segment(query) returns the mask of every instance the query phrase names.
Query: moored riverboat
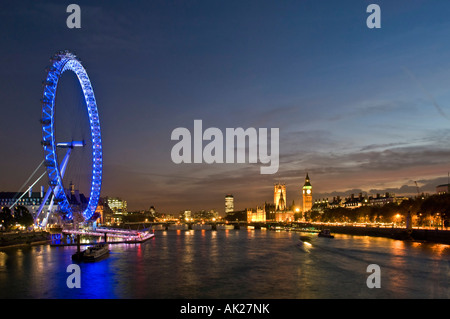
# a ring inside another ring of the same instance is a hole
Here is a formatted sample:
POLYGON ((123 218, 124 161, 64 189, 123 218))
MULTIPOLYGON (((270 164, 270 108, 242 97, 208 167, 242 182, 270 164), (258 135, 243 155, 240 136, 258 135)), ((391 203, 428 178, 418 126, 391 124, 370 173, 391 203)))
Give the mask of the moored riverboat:
POLYGON ((334 235, 332 235, 329 229, 324 229, 318 233, 318 235, 319 237, 334 238, 334 235))
POLYGON ((77 252, 71 256, 73 260, 82 261, 95 261, 109 254, 109 249, 108 244, 95 244, 97 245, 90 246, 85 250, 81 252, 77 252))

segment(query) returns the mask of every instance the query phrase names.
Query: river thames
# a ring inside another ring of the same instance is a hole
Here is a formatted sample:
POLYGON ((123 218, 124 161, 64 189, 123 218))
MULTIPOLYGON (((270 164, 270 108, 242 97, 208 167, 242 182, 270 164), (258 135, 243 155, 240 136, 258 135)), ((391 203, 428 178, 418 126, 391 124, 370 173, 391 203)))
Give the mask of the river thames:
POLYGON ((108 299, 277 299, 338 299, 342 298, 361 299, 394 299, 398 298, 445 299, 450 298, 450 245, 410 242, 384 238, 336 234, 334 239, 317 237, 317 234, 296 232, 240 229, 215 231, 196 230, 182 231, 157 231, 154 238, 142 244, 120 244, 110 245, 110 256, 94 263, 80 263, 81 277, 81 288, 69 288, 66 282, 71 273, 66 269, 72 262, 71 257, 77 247, 52 247, 48 245, 3 249, 0 253, 0 298, 89 299, 93 298, 108 299), (368 288, 366 281, 371 274, 366 268, 373 263, 380 267, 381 288, 368 288), (300 236, 310 236, 309 244, 301 243, 300 236))

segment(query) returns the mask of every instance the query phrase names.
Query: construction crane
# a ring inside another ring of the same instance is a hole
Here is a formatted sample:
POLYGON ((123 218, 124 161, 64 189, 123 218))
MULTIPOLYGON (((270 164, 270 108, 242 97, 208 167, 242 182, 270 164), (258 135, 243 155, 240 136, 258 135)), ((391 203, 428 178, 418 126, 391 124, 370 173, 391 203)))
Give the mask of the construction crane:
POLYGON ((419 197, 420 195, 420 191, 416 180, 415 182, 416 187, 417 191, 419 197))
POLYGON ((422 194, 424 193, 420 194, 420 190, 418 185, 416 180, 415 183, 418 195, 418 198, 422 198, 422 199, 424 198, 424 194, 422 194))

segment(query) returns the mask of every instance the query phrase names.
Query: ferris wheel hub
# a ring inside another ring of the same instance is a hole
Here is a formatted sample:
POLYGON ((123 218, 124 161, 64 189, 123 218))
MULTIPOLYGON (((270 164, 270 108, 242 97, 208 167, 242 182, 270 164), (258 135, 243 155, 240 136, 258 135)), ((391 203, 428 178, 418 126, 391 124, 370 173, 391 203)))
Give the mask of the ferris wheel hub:
POLYGON ((56 146, 60 148, 69 148, 80 147, 84 147, 86 144, 84 140, 80 141, 76 141, 68 142, 57 143, 56 146))

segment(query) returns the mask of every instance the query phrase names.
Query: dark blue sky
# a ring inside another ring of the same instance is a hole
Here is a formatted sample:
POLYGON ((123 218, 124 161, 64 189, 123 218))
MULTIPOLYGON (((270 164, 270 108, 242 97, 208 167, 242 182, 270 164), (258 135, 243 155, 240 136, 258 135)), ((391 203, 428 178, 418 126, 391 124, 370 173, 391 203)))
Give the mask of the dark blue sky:
POLYGON ((272 199, 274 182, 287 183, 288 202, 300 202, 300 190, 308 170, 316 198, 327 197, 340 193, 361 191, 369 193, 391 191, 399 195, 414 194, 416 180, 424 191, 433 192, 436 185, 447 181, 449 152, 450 52, 450 4, 446 1, 300 1, 193 1, 76 1, 81 8, 81 29, 68 29, 66 7, 75 1, 2 1, 0 5, 0 84, 1 126, 0 191, 17 191, 42 160, 40 124, 42 85, 49 57, 58 50, 68 49, 76 53, 87 70, 94 88, 101 120, 104 158, 103 196, 118 196, 128 201, 130 209, 144 209, 153 204, 160 212, 175 212, 186 209, 215 209, 223 213, 225 193, 234 193, 236 208, 254 207, 272 199), (259 174, 260 164, 173 164, 169 153, 175 142, 169 138, 176 127, 193 128, 194 119, 202 119, 204 127, 280 128, 280 169, 276 175, 259 174), (382 29, 373 30, 366 27, 366 8, 372 2, 381 6, 382 29))

